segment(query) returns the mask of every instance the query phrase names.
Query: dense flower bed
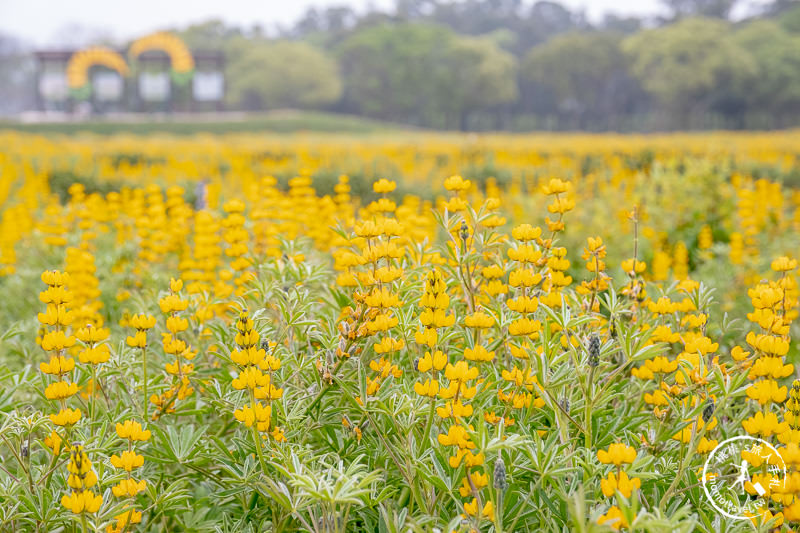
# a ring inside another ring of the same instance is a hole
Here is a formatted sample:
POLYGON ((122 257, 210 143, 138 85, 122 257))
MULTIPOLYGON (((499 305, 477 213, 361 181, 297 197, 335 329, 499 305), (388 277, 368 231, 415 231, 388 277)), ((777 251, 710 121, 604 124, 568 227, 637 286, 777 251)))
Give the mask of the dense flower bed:
POLYGON ((798 311, 797 260, 800 196, 791 188, 796 159, 789 135, 641 139, 576 137, 574 147, 559 137, 548 150, 539 140, 526 149, 522 140, 436 138, 428 145, 381 142, 233 139, 45 139, 6 134, 0 157, 2 332, 0 348, 0 500, 0 529, 12 531, 265 531, 587 531, 605 528, 656 531, 710 531, 794 526, 800 521, 800 392, 792 334, 798 311), (744 454, 754 470, 742 488, 758 504, 743 522, 718 513, 703 493, 703 464, 720 441, 739 435, 758 437, 776 448, 787 469, 780 477, 766 467, 776 461, 744 454), (372 176, 383 164, 388 177, 372 176))

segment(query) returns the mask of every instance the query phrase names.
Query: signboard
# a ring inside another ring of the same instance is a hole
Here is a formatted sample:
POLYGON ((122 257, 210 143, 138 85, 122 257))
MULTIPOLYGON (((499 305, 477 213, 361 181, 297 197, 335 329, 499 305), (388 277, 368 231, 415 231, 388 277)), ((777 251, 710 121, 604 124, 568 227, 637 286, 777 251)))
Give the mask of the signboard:
POLYGON ((121 99, 123 94, 123 79, 117 72, 104 71, 95 73, 92 78, 93 92, 97 101, 117 101, 121 99))
POLYGON ((169 98, 170 90, 170 80, 168 72, 144 72, 140 74, 138 82, 140 96, 143 101, 150 102, 164 102, 169 98))
POLYGON ((214 102, 222 100, 224 93, 224 78, 222 72, 195 72, 193 78, 193 96, 196 102, 214 102))

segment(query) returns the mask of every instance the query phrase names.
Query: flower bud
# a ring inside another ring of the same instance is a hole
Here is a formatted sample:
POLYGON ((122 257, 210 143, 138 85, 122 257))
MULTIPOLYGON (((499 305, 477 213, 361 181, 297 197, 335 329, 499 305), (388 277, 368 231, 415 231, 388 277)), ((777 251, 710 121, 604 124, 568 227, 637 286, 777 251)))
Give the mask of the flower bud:
POLYGON ((495 463, 493 477, 493 484, 494 488, 504 492, 508 485, 507 481, 506 470, 504 462, 499 456, 495 463))

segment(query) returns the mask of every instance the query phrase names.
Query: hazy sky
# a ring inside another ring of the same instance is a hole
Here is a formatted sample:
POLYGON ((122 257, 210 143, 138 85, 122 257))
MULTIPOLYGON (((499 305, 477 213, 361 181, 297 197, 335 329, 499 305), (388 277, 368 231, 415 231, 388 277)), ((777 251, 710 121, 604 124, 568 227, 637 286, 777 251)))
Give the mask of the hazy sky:
MULTIPOLYGON (((393 0, 111 0, 0 0, 0 31, 13 34, 39 45, 71 43, 79 42, 83 33, 96 36, 131 38, 160 28, 181 26, 215 17, 221 18, 231 23, 248 26, 259 23, 268 28, 278 24, 287 26, 296 21, 309 6, 350 5, 362 12, 370 5, 386 8, 394 5, 393 0)), ((596 19, 606 12, 621 14, 651 15, 660 11, 659 0, 560 0, 563 4, 573 8, 584 9, 591 18, 596 19)))

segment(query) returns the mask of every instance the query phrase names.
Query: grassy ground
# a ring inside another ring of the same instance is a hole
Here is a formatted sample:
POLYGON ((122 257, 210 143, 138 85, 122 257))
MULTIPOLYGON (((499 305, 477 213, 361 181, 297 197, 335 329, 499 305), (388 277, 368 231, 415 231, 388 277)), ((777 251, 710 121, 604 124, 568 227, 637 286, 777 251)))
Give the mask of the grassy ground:
POLYGON ((164 133, 177 134, 247 132, 266 132, 283 133, 307 131, 312 132, 370 133, 386 132, 407 129, 405 126, 348 115, 320 112, 312 112, 288 110, 282 110, 267 113, 251 114, 187 115, 156 117, 144 115, 140 117, 134 116, 99 118, 76 122, 26 122, 7 120, 0 120, 0 130, 10 130, 35 133, 73 134, 79 132, 86 132, 98 134, 129 133, 137 134, 164 133))

